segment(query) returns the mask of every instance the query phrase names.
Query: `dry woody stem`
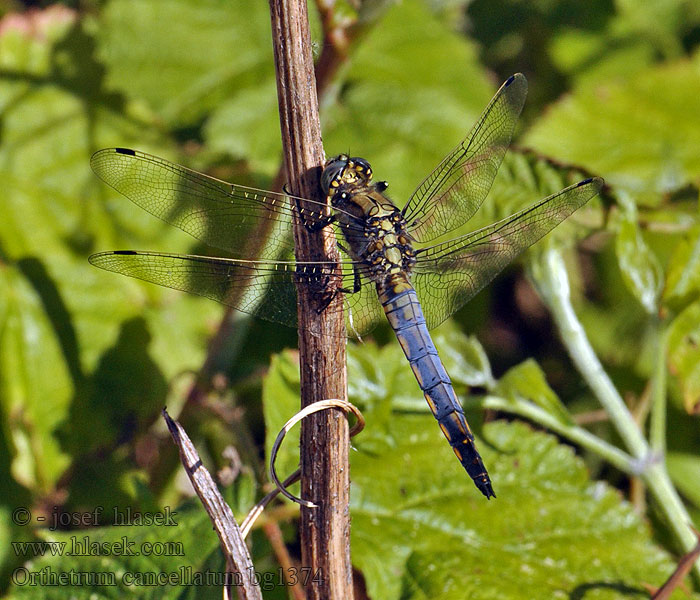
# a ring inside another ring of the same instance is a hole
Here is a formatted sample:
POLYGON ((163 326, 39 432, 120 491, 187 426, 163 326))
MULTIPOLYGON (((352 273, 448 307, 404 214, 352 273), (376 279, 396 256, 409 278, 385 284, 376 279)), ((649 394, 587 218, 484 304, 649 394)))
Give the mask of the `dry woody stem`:
POLYGON ((235 575, 236 589, 239 600, 262 600, 261 590, 251 575, 255 573, 252 561, 243 537, 230 508, 224 500, 210 474, 204 466, 193 444, 182 427, 163 410, 163 416, 173 439, 178 447, 181 459, 191 483, 211 520, 220 542, 230 572, 235 575))
MULTIPOLYGON (((302 422, 301 451, 301 496, 314 503, 318 508, 301 508, 300 533, 303 565, 322 575, 307 587, 309 600, 332 599, 352 600, 352 573, 350 559, 349 478, 348 459, 349 439, 347 422, 341 409, 316 414, 302 422)), ((272 34, 284 159, 289 187, 294 195, 320 202, 319 176, 324 159, 307 13, 306 0, 270 0, 272 34)), ((345 350, 345 334, 341 311, 331 305, 327 311, 316 311, 311 291, 299 285, 299 337, 302 407, 329 398, 346 399, 345 350)), ((297 260, 338 261, 335 239, 331 232, 311 233, 298 221, 294 227, 297 260)), ((341 294, 336 294, 334 302, 342 302, 341 294)))

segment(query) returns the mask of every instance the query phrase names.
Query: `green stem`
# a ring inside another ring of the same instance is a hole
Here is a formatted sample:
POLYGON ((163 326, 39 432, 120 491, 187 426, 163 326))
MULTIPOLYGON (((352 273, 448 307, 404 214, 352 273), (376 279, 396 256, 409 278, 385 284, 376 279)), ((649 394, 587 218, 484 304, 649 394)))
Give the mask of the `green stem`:
MULTIPOLYGON (((668 475, 662 455, 654 455, 638 426, 597 357, 571 304, 569 280, 561 254, 551 248, 545 251, 543 258, 533 269, 533 275, 559 329, 561 338, 575 365, 605 410, 629 451, 637 460, 637 472, 644 482, 670 527, 679 546, 684 552, 688 552, 695 546, 697 539, 690 527, 692 522, 668 475)), ((695 563, 694 572, 700 577, 700 560, 695 563)))
POLYGON ((572 442, 597 454, 622 471, 632 475, 637 475, 637 461, 626 453, 577 425, 564 422, 556 418, 546 411, 531 402, 519 398, 507 399, 493 395, 489 395, 482 398, 482 407, 519 415, 547 428, 572 442))
POLYGON ((537 269, 535 275, 539 288, 551 311, 559 329, 561 338, 575 365, 605 410, 631 454, 639 460, 645 460, 649 453, 649 447, 637 424, 614 385, 608 376, 590 344, 582 325, 576 315, 570 300, 570 289, 568 275, 561 255, 557 250, 549 249, 544 254, 542 267, 537 269))
POLYGON ((660 455, 665 455, 666 449, 666 413, 667 409, 666 386, 666 364, 667 336, 662 322, 658 319, 655 325, 656 344, 654 362, 654 370, 652 376, 652 388, 651 392, 652 402, 650 424, 650 444, 654 452, 660 455))

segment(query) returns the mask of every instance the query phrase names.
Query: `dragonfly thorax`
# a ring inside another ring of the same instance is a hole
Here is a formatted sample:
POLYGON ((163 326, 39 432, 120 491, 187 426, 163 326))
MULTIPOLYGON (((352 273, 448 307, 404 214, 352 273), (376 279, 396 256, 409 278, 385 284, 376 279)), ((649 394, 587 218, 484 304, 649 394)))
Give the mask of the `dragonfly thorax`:
POLYGON ((407 277, 415 262, 415 254, 409 237, 405 230, 405 221, 399 211, 395 210, 392 214, 367 219, 365 230, 365 242, 361 244, 358 258, 363 261, 370 277, 377 284, 384 285, 389 278, 401 274, 407 277))
POLYGON ((385 182, 371 183, 372 173, 370 164, 362 158, 340 155, 327 161, 321 179, 321 185, 331 204, 337 210, 336 217, 349 247, 347 249, 354 259, 362 262, 366 273, 375 283, 382 284, 388 277, 401 273, 407 276, 415 262, 415 255, 402 212, 383 193, 387 186, 385 182))

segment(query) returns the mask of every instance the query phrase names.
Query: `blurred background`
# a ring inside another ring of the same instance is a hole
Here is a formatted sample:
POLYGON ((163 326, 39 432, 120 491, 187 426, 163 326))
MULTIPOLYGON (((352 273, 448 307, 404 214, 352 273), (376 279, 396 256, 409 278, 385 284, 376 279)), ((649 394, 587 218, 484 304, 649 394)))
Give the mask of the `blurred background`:
MULTIPOLYGON (((462 472, 436 426, 388 327, 349 349, 349 394, 369 420, 352 456, 353 557, 358 598, 644 598, 670 574, 683 549, 660 499, 637 476, 645 464, 625 468, 532 415, 525 422, 513 416, 531 405, 612 447, 626 448, 579 367, 570 359, 571 339, 550 311, 542 247, 553 248, 566 264, 576 318, 611 382, 645 433, 657 409, 652 445, 696 527, 700 516, 700 225, 700 3, 692 0, 629 1, 385 0, 321 2, 309 2, 326 152, 365 156, 400 207, 420 181, 467 132, 501 83, 515 71, 527 75, 530 91, 512 146, 485 205, 467 229, 475 229, 584 177, 602 175, 608 185, 603 193, 437 330, 435 340, 476 430, 499 499, 486 503, 462 472)), ((220 570, 219 546, 205 515, 193 500, 159 413, 164 406, 184 424, 239 518, 266 490, 265 457, 277 429, 299 406, 295 331, 228 312, 216 303, 97 270, 86 262, 92 252, 119 249, 218 254, 146 213, 99 181, 88 167, 92 152, 110 146, 137 148, 229 181, 269 190, 284 180, 267 2, 228 0, 132 0, 48 2, 0 1, 0 589, 13 597, 110 597, 123 588, 67 586, 43 590, 16 579, 22 565, 59 572, 132 571, 220 570), (82 527, 71 517, 95 510, 179 511, 179 527, 117 527, 110 516, 89 525, 91 539, 175 540, 185 545, 181 556, 44 556, 21 542, 70 541, 82 527), (17 522, 17 507, 31 511, 30 524, 17 522)), ((285 599, 292 589, 279 572, 299 561, 295 506, 279 503, 250 538, 256 569, 278 578, 263 595, 285 599)), ((129 588, 128 592, 153 597, 220 597, 217 586, 129 588)), ((280 460, 279 472, 290 472, 298 462, 293 440, 280 460)))

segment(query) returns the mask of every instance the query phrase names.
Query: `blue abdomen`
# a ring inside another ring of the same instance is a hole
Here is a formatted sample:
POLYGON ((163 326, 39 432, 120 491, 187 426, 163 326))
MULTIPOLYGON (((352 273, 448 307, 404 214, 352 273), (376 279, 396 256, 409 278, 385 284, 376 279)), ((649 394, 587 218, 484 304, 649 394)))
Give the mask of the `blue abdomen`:
POLYGON ((489 476, 474 443, 474 438, 465 418, 463 410, 457 398, 449 377, 439 357, 428 331, 423 313, 415 291, 404 279, 399 292, 389 285, 385 290, 379 289, 380 299, 388 320, 393 328, 428 403, 444 434, 461 463, 482 493, 488 498, 494 495, 489 476))

